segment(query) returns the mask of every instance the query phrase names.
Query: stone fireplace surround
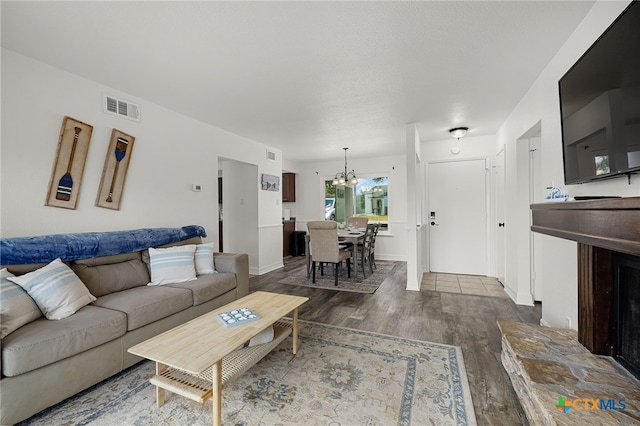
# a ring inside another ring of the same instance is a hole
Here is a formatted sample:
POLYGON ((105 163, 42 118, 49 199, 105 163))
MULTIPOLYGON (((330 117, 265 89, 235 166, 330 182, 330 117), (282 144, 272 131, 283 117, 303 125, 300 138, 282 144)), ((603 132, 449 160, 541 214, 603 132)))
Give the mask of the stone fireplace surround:
POLYGON ((576 331, 510 321, 497 321, 502 335, 502 363, 510 379, 530 425, 569 425, 584 426, 635 425, 640 424, 640 382, 617 364, 612 358, 593 354, 578 342, 576 331), (567 412, 557 407, 561 396, 573 406, 567 412), (600 400, 615 410, 594 409, 593 405, 600 407, 600 400))
POLYGON ((498 323, 503 335, 502 361, 531 424, 581 424, 640 424, 640 382, 611 358, 613 340, 610 331, 613 311, 614 257, 616 252, 640 257, 640 197, 532 204, 532 231, 571 240, 578 242, 578 332, 502 321, 498 323), (555 407, 560 397, 577 402, 583 400, 582 408, 599 399, 624 402, 624 410, 574 410, 567 413, 555 407))

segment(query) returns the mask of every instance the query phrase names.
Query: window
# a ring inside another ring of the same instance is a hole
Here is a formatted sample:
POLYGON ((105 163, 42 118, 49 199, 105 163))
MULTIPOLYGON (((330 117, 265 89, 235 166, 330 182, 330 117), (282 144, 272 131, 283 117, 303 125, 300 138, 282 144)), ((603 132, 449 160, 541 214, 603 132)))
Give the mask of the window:
POLYGON ((386 230, 388 227, 388 177, 373 177, 371 178, 360 178, 355 188, 356 204, 355 214, 359 216, 364 216, 368 217, 370 223, 381 223, 381 229, 386 230))
POLYGON ((325 220, 334 220, 338 222, 345 222, 347 218, 355 215, 368 217, 370 223, 381 223, 381 230, 388 230, 388 177, 384 176, 376 177, 358 178, 358 182, 355 186, 349 185, 333 185, 332 180, 325 180, 325 220))

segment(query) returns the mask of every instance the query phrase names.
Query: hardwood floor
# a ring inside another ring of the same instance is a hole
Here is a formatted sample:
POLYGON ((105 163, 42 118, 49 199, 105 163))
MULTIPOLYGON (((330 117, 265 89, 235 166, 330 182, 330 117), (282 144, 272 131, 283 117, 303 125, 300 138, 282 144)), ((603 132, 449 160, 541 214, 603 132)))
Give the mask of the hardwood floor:
POLYGON ((403 337, 459 346, 462 350, 473 400, 478 425, 524 425, 528 424, 508 376, 501 364, 501 336, 495 320, 504 319, 538 324, 541 317, 541 304, 531 307, 516 305, 508 299, 439 292, 427 290, 406 291, 406 263, 399 263, 374 294, 363 294, 301 287, 276 283, 293 269, 304 264, 304 257, 285 258, 285 267, 267 274, 250 278, 250 289, 305 296, 311 299, 299 309, 299 319, 403 337))

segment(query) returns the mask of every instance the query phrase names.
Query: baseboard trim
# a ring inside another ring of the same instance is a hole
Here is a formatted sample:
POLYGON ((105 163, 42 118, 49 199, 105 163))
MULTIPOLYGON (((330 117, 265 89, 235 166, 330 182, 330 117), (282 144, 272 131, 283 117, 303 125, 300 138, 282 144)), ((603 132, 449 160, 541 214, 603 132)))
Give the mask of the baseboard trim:
POLYGON ((533 298, 531 294, 529 293, 518 293, 516 303, 517 305, 532 306, 534 305, 533 298))
POLYGON ((378 260, 395 261, 401 261, 406 262, 406 256, 392 255, 388 255, 376 253, 374 257, 378 260))
POLYGON ((270 265, 265 266, 260 268, 250 268, 250 274, 255 275, 262 275, 284 267, 284 264, 281 260, 280 262, 276 262, 270 265))

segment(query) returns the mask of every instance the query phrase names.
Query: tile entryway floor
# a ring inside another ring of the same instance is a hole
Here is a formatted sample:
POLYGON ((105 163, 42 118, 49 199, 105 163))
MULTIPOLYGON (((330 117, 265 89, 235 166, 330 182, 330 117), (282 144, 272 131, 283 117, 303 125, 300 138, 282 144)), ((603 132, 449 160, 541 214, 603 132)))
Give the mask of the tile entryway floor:
POLYGON ((483 276, 433 273, 424 273, 421 285, 421 289, 443 292, 484 296, 504 298, 509 298, 502 285, 496 278, 483 276))

